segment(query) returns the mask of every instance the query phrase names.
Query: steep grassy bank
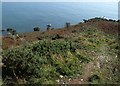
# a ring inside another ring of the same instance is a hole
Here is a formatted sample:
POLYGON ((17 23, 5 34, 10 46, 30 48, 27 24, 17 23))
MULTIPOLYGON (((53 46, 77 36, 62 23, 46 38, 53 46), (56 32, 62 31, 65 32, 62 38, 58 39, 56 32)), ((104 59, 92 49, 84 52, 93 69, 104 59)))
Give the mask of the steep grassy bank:
MULTIPOLYGON (((102 27, 98 27, 103 20, 96 20, 96 22, 91 21, 69 27, 68 29, 64 28, 62 29, 54 30, 43 32, 36 32, 24 34, 24 38, 23 43, 18 46, 14 48, 10 48, 3 51, 2 54, 3 57, 2 62, 4 63, 3 68, 3 80, 4 84, 36 84, 85 84, 83 83, 92 84, 98 84, 113 83, 111 84, 119 83, 119 73, 118 66, 119 68, 118 59, 118 49, 119 51, 118 38, 117 31, 113 31, 114 34, 110 34, 112 31, 109 34, 99 28, 103 28, 102 27), (35 37, 34 41, 31 39, 35 37)), ((113 24, 114 28, 117 30, 116 26, 118 22, 113 22, 108 24, 113 24)), ((104 19, 104 22, 112 22, 110 21, 105 21, 104 19)), ((107 23, 106 26, 107 28, 107 23)))

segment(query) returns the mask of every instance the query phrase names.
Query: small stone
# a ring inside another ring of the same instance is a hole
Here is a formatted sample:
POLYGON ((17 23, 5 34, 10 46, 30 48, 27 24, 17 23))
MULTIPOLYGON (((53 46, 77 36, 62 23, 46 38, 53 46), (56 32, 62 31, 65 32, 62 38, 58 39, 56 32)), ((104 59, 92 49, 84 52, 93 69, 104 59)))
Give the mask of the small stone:
POLYGON ((71 79, 70 77, 69 82, 71 79))
POLYGON ((79 79, 82 81, 83 81, 83 79, 79 79))
POLYGON ((62 74, 61 76, 60 74, 60 78, 63 78, 62 74))

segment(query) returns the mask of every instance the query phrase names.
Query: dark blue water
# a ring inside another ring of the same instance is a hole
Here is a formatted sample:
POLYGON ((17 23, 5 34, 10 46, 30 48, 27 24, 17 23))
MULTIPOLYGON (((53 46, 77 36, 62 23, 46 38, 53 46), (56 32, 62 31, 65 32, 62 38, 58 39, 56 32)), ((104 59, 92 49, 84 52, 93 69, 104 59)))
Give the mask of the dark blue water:
POLYGON ((72 24, 76 24, 80 22, 84 19, 87 19, 101 16, 105 16, 108 18, 114 19, 118 19, 118 7, 117 3, 98 3, 93 2, 87 3, 80 2, 74 3, 73 2, 71 3, 66 2, 62 3, 54 2, 35 2, 37 3, 29 2, 4 2, 2 5, 2 21, 3 29, 5 29, 9 27, 14 28, 19 32, 24 32, 33 31, 33 29, 35 26, 39 26, 42 30, 45 30, 46 28, 46 24, 52 24, 52 27, 56 28, 63 27, 64 27, 65 23, 66 22, 68 21, 72 23, 72 24))

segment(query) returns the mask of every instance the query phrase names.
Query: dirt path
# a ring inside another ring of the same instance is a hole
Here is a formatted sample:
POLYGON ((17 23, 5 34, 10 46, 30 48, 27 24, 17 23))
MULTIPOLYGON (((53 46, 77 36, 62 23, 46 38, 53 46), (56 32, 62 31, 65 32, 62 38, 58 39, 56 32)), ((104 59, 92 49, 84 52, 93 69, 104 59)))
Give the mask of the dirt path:
POLYGON ((85 65, 85 67, 82 75, 78 78, 74 79, 70 81, 69 80, 69 84, 88 84, 89 77, 93 75, 94 71, 101 68, 101 64, 100 63, 104 61, 106 61, 107 58, 105 56, 107 48, 106 45, 102 45, 100 48, 100 51, 102 51, 97 54, 95 54, 95 56, 93 58, 94 60, 85 65))
POLYGON ((96 67, 96 60, 94 61, 92 61, 85 65, 85 68, 83 74, 78 78, 74 79, 70 81, 69 80, 69 84, 87 84, 88 82, 89 77, 92 75, 93 71, 96 67))
POLYGON ((83 77, 83 81, 82 84, 83 84, 87 83, 88 79, 92 74, 92 70, 93 71, 95 66, 95 62, 91 62, 87 64, 84 70, 85 70, 82 76, 83 77))
POLYGON ((90 62, 87 64, 86 64, 83 75, 82 74, 83 80, 82 84, 84 84, 88 83, 88 81, 89 77, 93 74, 94 70, 100 69, 101 67, 101 62, 105 61, 107 58, 105 57, 106 51, 107 50, 108 50, 106 46, 107 45, 102 45, 100 48, 101 53, 100 51, 93 59, 95 60, 90 62))

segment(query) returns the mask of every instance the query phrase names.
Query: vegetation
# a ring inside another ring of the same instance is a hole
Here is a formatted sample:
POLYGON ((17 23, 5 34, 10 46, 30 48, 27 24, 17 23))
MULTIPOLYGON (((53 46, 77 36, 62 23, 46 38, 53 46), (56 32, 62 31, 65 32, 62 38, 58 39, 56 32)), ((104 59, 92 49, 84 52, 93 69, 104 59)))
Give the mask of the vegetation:
POLYGON ((38 27, 34 27, 34 31, 40 31, 40 28, 38 27))
POLYGON ((84 19, 82 20, 86 23, 88 20, 84 19))
POLYGON ((36 83, 50 83, 52 84, 56 82, 57 77, 58 79, 60 75, 70 77, 74 76, 77 74, 81 74, 82 68, 80 65, 83 65, 80 63, 80 59, 83 63, 85 61, 89 62, 86 57, 80 56, 75 57, 73 54, 76 54, 75 50, 77 49, 76 44, 70 41, 60 41, 62 42, 54 41, 41 41, 37 43, 27 46, 25 46, 21 48, 12 50, 8 50, 3 53, 3 62, 5 66, 3 68, 3 78, 7 84, 19 82, 20 79, 27 81, 23 83, 31 83, 29 84, 36 83), (16 82, 10 82, 13 78, 15 81, 16 82))
POLYGON ((64 38, 64 37, 58 34, 56 35, 51 39, 54 40, 64 38))
POLYGON ((11 28, 7 28, 7 30, 5 30, 13 35, 17 34, 16 33, 16 30, 11 28))
MULTIPOLYGON (((93 22, 91 23, 92 19, 91 20, 87 20, 87 21, 88 22, 79 24, 74 27, 75 26, 70 26, 70 29, 64 30, 67 28, 63 29, 62 29, 47 31, 41 33, 38 31, 32 32, 36 34, 35 35, 36 40, 30 43, 24 44, 24 42, 18 47, 11 48, 3 50, 2 55, 2 61, 4 64, 2 68, 3 74, 3 84, 6 85, 15 84, 13 85, 24 84, 61 84, 65 83, 68 84, 74 82, 74 80, 77 80, 76 83, 77 84, 81 81, 80 83, 97 84, 119 83, 119 76, 118 78, 119 73, 118 69, 119 67, 117 55, 118 55, 119 46, 117 41, 118 39, 118 35, 116 34, 109 34, 104 32, 94 25, 86 25, 84 24, 90 23, 93 24, 93 22)), ((33 36, 29 35, 28 36, 30 40, 34 35, 32 33, 32 35, 33 36)), ((96 18, 97 20, 95 21, 100 22, 101 18, 96 18)), ((115 24, 116 26, 116 22, 112 22, 115 24)), ((103 19, 103 21, 108 21, 103 19)), ((27 35, 24 36, 27 37, 27 35)))
POLYGON ((93 82, 93 84, 97 84, 100 83, 101 79, 98 75, 92 75, 89 79, 89 83, 90 81, 92 85, 93 82))

